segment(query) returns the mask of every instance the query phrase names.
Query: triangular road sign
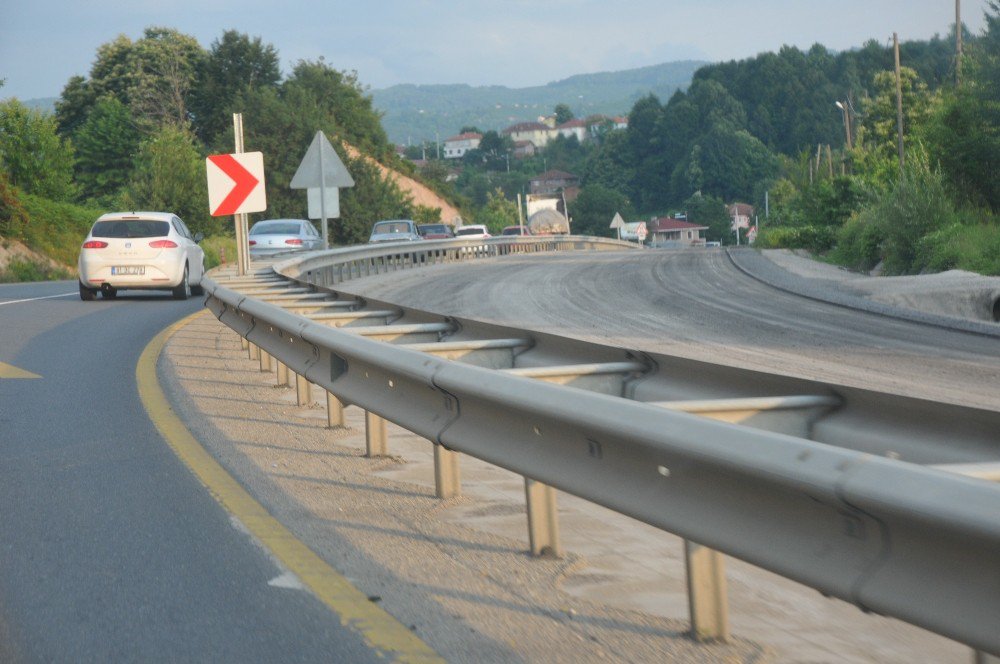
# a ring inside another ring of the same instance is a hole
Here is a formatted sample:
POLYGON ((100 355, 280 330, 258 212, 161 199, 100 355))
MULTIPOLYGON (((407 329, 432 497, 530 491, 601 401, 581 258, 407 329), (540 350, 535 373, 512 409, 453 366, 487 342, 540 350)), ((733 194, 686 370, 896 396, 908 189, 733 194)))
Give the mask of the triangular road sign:
POLYGON ((301 189, 335 187, 351 187, 355 184, 353 179, 340 158, 322 131, 317 131, 315 136, 291 181, 290 187, 294 189, 301 189))
POLYGON ((609 227, 613 229, 618 228, 623 228, 625 223, 623 219, 617 211, 609 227))

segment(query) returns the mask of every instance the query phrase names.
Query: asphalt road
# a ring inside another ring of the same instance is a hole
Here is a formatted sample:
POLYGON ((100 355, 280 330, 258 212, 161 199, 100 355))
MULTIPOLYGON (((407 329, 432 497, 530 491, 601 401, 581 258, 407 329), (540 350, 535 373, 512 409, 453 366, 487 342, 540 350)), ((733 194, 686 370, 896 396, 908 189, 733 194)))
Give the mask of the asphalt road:
POLYGON ((439 313, 506 324, 608 344, 924 398, 1000 410, 1000 343, 997 339, 932 327, 814 301, 771 288, 739 272, 721 250, 689 251, 652 251, 533 255, 431 267, 349 282, 344 290, 439 313))
POLYGON ((247 662, 379 661, 357 634, 341 626, 340 619, 306 591, 268 585, 283 572, 231 519, 167 446, 146 415, 137 394, 136 363, 145 345, 169 324, 201 308, 200 298, 179 302, 164 294, 124 293, 115 301, 80 302, 75 282, 0 285, 0 662, 218 661, 247 662))

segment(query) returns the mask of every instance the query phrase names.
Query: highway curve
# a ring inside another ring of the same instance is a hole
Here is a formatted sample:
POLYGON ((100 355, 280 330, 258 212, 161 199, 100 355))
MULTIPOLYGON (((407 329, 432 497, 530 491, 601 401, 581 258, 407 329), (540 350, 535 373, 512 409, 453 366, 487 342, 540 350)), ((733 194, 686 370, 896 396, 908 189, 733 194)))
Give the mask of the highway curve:
POLYGON ((767 286, 736 270, 723 250, 639 251, 513 256, 467 263, 442 265, 350 282, 344 288, 371 297, 440 313, 517 326, 614 345, 959 404, 1000 410, 1000 340, 904 321, 806 299, 767 286))

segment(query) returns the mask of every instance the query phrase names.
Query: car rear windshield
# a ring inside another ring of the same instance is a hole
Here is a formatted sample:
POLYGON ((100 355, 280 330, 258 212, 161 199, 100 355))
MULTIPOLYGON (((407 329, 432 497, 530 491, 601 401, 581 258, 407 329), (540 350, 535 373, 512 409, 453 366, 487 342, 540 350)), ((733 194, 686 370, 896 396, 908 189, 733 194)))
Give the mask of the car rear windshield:
POLYGON ((386 223, 380 222, 373 227, 373 233, 406 233, 412 231, 408 224, 401 222, 390 222, 386 223))
POLYGON ((456 235, 479 235, 485 232, 483 228, 477 228, 472 227, 460 229, 456 231, 456 235))
POLYGON ((276 235, 297 235, 300 231, 300 224, 296 223, 281 223, 279 224, 270 224, 263 226, 256 226, 251 229, 251 235, 257 235, 269 234, 276 235))
POLYGON ((422 234, 435 233, 435 234, 448 233, 448 229, 446 225, 422 225, 417 228, 422 234))
POLYGON ((113 238, 134 238, 163 237, 168 235, 170 230, 170 224, 166 221, 138 219, 136 220, 116 220, 100 221, 95 224, 91 233, 92 237, 113 238))

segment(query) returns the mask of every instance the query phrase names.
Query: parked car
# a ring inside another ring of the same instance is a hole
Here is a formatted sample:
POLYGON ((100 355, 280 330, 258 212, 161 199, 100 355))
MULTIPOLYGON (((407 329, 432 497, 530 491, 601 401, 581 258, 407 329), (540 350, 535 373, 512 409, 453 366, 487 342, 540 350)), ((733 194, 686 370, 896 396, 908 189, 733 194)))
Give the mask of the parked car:
POLYGON ((531 235, 531 233, 527 226, 521 225, 516 225, 512 226, 508 226, 502 229, 501 234, 503 236, 515 235, 516 236, 526 236, 531 235))
POLYGON ((170 290, 176 299, 186 299, 190 294, 199 295, 203 294, 204 252, 197 244, 204 238, 200 233, 193 235, 177 215, 165 212, 119 212, 105 214, 97 219, 82 245, 78 263, 80 298, 86 301, 94 300, 98 291, 106 298, 115 298, 119 290, 133 289, 144 290, 170 290))
POLYGON ((438 239, 449 239, 456 236, 449 225, 445 224, 421 224, 417 226, 418 232, 425 240, 438 239))
POLYGON ((310 221, 301 219, 273 219, 256 222, 249 230, 249 253, 252 258, 271 256, 283 252, 313 250, 322 248, 322 237, 310 221))
POLYGON ((423 239, 418 232, 417 226, 414 221, 403 219, 401 220, 387 220, 376 222, 372 230, 369 243, 376 243, 406 241, 417 241, 423 239))
POLYGON ((492 237, 485 225, 477 224, 463 225, 455 231, 455 237, 464 239, 475 238, 488 238, 492 237))

